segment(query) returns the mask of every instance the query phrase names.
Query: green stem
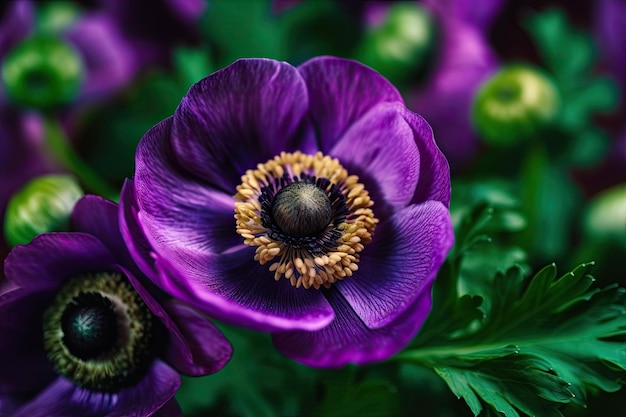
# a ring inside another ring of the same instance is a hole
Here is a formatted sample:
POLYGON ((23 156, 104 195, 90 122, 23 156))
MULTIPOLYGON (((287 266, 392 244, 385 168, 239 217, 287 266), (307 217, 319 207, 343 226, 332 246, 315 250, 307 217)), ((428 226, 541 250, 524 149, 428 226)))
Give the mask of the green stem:
POLYGON ((50 117, 43 117, 44 128, 45 144, 50 152, 60 164, 76 176, 88 192, 94 193, 111 200, 116 201, 119 199, 119 192, 113 188, 94 170, 79 156, 70 144, 63 130, 57 121, 50 117))

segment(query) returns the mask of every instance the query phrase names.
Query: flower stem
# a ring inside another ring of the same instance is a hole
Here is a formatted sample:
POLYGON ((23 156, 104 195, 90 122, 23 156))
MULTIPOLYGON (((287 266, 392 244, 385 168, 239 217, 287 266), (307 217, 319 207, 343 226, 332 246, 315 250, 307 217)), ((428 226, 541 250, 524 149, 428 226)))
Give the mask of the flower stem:
POLYGON ((63 130, 57 121, 50 117, 43 117, 45 143, 49 151, 59 163, 78 178, 88 192, 94 193, 111 200, 116 201, 119 199, 119 192, 112 187, 94 170, 79 156, 70 144, 63 130))

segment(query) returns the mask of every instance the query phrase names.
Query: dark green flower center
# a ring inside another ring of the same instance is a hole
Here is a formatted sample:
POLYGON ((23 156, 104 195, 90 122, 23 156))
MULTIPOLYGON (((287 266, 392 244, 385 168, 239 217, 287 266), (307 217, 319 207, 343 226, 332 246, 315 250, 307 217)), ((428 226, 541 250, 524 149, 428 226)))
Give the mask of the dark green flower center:
POLYGON ((133 385, 141 379, 150 363, 153 353, 152 345, 155 331, 152 314, 128 280, 120 274, 114 273, 82 274, 68 280, 60 290, 43 316, 44 345, 49 358, 57 372, 82 387, 92 390, 107 392, 115 392, 125 387, 133 385))
POLYGON ((63 342, 71 353, 82 360, 94 359, 111 350, 115 345, 118 338, 118 319, 111 301, 99 293, 90 292, 88 293, 81 293, 68 304, 63 313, 61 320, 61 327, 64 333, 63 342))
POLYGON ((272 215, 278 227, 285 233, 294 237, 298 237, 315 236, 324 230, 328 225, 332 218, 332 205, 326 193, 314 184, 302 182, 295 182, 279 190, 274 199, 272 206, 272 215))

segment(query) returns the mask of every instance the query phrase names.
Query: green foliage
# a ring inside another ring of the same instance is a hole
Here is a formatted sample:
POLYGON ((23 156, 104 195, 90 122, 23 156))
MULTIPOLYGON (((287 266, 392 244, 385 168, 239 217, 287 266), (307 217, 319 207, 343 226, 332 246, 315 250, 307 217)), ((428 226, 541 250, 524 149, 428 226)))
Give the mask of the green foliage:
POLYGON ((246 417, 273 417, 302 415, 313 397, 316 383, 314 370, 303 366, 280 355, 272 346, 269 335, 229 326, 221 325, 221 329, 233 345, 235 352, 231 360, 226 367, 216 374, 200 378, 185 377, 177 396, 185 416, 203 416, 209 409, 214 415, 246 417))
POLYGON ((397 359, 424 365, 432 369, 445 381, 456 396, 465 400, 474 415, 536 416, 559 417, 563 404, 585 405, 588 393, 598 390, 613 392, 621 387, 616 371, 626 371, 626 290, 611 285, 603 290, 591 288, 595 279, 589 274, 593 263, 585 263, 558 278, 555 264, 547 266, 530 278, 520 265, 496 272, 487 286, 475 287, 479 294, 460 294, 460 273, 465 255, 480 256, 479 249, 490 239, 483 233, 493 216, 494 208, 485 203, 476 205, 457 224, 457 244, 441 271, 435 286, 433 312, 413 343, 397 359))
POLYGON ((228 65, 238 58, 249 57, 264 57, 278 59, 285 59, 285 38, 276 24, 272 17, 269 3, 252 0, 212 0, 207 11, 202 19, 199 27, 205 38, 212 41, 212 48, 219 67, 228 65))
POLYGON ((108 105, 99 109, 94 118, 86 124, 83 142, 85 146, 84 153, 88 161, 99 174, 111 181, 121 184, 125 178, 132 176, 136 146, 144 134, 153 126, 172 114, 192 84, 209 75, 215 68, 212 63, 208 52, 204 49, 185 47, 180 47, 173 52, 173 67, 171 71, 154 71, 147 74, 136 83, 122 96, 108 105))
POLYGON ((571 163, 580 166, 590 166, 599 161, 608 151, 608 138, 593 123, 593 117, 599 113, 608 113, 616 109, 619 101, 617 86, 609 77, 595 73, 596 55, 597 50, 589 33, 575 28, 568 22, 566 14, 560 9, 549 9, 543 12, 530 15, 524 23, 537 48, 546 67, 556 78, 561 93, 563 105, 558 124, 572 138, 569 149, 564 151, 571 163))
POLYGON ((324 395, 322 400, 310 411, 310 417, 344 417, 350 415, 357 415, 363 417, 378 417, 383 415, 388 417, 401 416, 402 411, 397 400, 397 388, 387 379, 372 377, 357 379, 356 368, 347 368, 341 371, 326 374, 322 381, 324 395))

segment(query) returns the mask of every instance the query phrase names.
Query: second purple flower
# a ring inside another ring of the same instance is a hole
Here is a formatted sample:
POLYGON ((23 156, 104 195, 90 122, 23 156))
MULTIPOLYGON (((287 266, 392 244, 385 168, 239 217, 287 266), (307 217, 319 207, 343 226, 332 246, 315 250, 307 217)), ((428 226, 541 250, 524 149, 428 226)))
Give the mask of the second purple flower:
POLYGON ((165 290, 213 316, 230 323, 272 333, 275 346, 289 356, 311 366, 336 367, 350 362, 360 364, 388 358, 408 344, 425 320, 431 307, 431 289, 435 276, 454 240, 449 211, 450 182, 447 162, 435 144, 430 126, 419 116, 407 110, 397 90, 379 74, 358 62, 321 56, 296 67, 269 59, 242 59, 193 85, 173 115, 150 130, 137 146, 135 178, 126 184, 122 194, 123 232, 137 263, 165 290))

